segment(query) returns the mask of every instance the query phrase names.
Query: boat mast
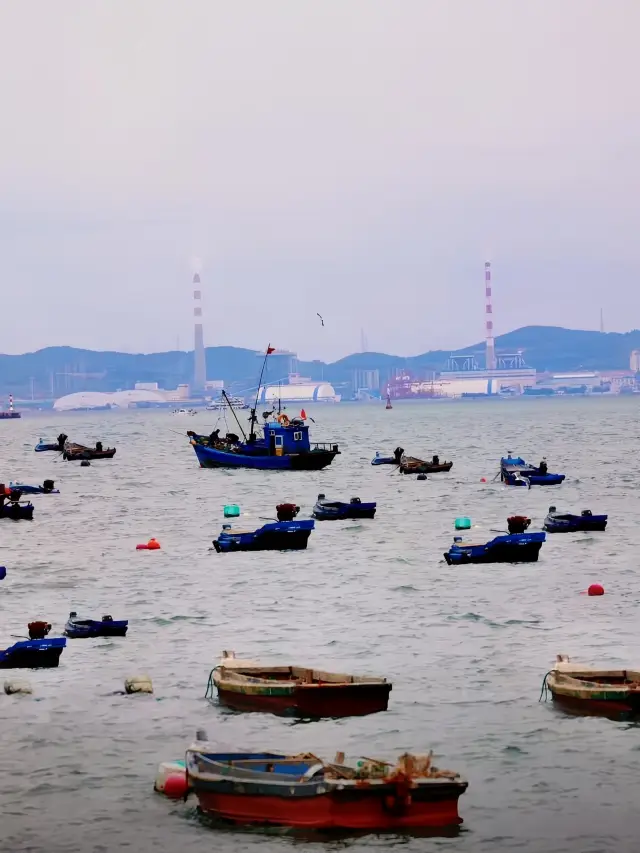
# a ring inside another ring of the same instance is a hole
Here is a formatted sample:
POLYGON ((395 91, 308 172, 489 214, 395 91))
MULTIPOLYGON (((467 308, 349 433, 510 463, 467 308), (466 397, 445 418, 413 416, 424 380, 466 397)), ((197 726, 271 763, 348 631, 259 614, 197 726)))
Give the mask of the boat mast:
POLYGON ((235 419, 246 443, 247 437, 241 424, 232 405, 228 396, 225 390, 223 388, 222 393, 223 397, 235 419))
POLYGON ((256 411, 263 377, 268 357, 274 350, 269 343, 266 351, 259 379, 254 405, 251 409, 250 420, 250 440, 255 441, 256 437, 254 429, 257 422, 256 411))

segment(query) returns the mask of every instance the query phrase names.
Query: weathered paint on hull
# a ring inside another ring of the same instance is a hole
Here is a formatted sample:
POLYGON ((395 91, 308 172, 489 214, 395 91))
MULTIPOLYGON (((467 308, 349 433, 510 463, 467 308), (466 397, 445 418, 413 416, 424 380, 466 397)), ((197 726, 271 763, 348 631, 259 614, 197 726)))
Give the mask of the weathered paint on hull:
POLYGON ((361 788, 332 792, 309 797, 255 796, 204 790, 197 783, 195 789, 202 811, 209 815, 242 824, 276 825, 312 829, 340 829, 382 831, 427 827, 438 828, 462 824, 458 811, 458 798, 465 791, 466 785, 447 784, 430 786, 431 790, 411 789, 405 796, 398 796, 395 786, 389 785, 380 790, 371 790, 364 782, 361 788))
POLYGON ((292 690, 286 687, 280 689, 284 692, 274 695, 276 687, 270 688, 270 695, 253 693, 244 693, 218 688, 219 700, 226 705, 240 711, 270 712, 276 715, 310 718, 362 716, 387 710, 391 684, 364 686, 330 687, 321 686, 297 687, 292 690))
POLYGON ((551 690, 554 702, 566 710, 579 714, 619 718, 621 716, 635 716, 640 715, 640 701, 629 700, 624 698, 616 699, 589 699, 565 695, 557 693, 551 690))

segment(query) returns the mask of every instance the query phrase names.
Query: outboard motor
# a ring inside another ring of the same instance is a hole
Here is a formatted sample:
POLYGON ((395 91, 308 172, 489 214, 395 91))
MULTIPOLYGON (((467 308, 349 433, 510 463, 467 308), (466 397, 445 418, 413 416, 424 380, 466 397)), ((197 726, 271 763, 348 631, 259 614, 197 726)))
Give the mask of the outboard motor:
POLYGON ((29 638, 33 640, 44 639, 51 629, 51 624, 39 620, 28 623, 29 638))
POLYGON ((103 615, 102 618, 102 622, 113 622, 113 619, 111 615, 103 615))
POLYGON ((9 501, 12 503, 17 503, 22 496, 22 491, 17 488, 11 488, 9 495, 9 501))
POLYGON ((299 512, 300 507, 291 503, 284 503, 276 506, 277 516, 278 521, 292 521, 299 512))
POLYGON ((588 517, 592 516, 592 511, 588 509, 581 511, 581 516, 584 517, 588 517))
POLYGON ((54 481, 50 479, 45 479, 43 482, 43 489, 45 492, 49 492, 53 491, 54 487, 54 481))
POLYGON ((359 504, 361 503, 361 499, 358 497, 353 497, 350 499, 350 503, 353 504, 359 504))
POLYGON ((556 513, 557 510, 555 505, 549 507, 548 512, 550 514, 556 513))
POLYGON ((508 529, 509 533, 512 534, 524 533, 531 523, 531 519, 524 516, 512 516, 507 519, 508 529))

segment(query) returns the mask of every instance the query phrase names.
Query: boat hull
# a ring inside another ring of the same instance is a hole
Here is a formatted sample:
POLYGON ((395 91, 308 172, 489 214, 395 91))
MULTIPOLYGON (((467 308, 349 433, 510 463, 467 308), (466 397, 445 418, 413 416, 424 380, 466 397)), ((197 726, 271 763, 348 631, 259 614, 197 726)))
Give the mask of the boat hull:
POLYGON ((63 453, 63 460, 68 461, 94 460, 105 459, 109 459, 113 458, 116 452, 116 448, 113 448, 101 451, 97 451, 86 447, 85 449, 76 451, 74 450, 65 450, 63 453))
POLYGON ((53 444, 49 444, 43 443, 44 444, 39 444, 35 446, 34 450, 37 452, 62 451, 58 443, 53 444))
POLYGON ((544 475, 524 473, 520 476, 526 478, 526 480, 518 479, 512 474, 503 474, 503 483, 508 486, 522 486, 527 487, 529 483, 532 486, 550 486, 562 484, 566 476, 562 474, 548 474, 544 475))
POLYGON ((10 648, 0 652, 0 669, 31 668, 58 668, 60 656, 66 645, 66 640, 62 638, 54 638, 50 640, 37 640, 23 641, 15 644, 10 648))
POLYGON ((252 455, 222 451, 191 441, 201 468, 246 468, 264 470, 320 470, 330 465, 337 454, 335 450, 311 450, 305 453, 279 456, 271 455, 252 455))
POLYGON ((566 516, 562 518, 555 518, 550 514, 545 520, 543 527, 546 532, 553 533, 595 531, 605 531, 607 524, 608 516, 566 516))
POLYGON ((554 704, 566 711, 576 714, 588 716, 600 716, 617 718, 621 716, 640 716, 640 702, 638 698, 632 698, 621 695, 616 696, 612 693, 610 698, 582 698, 565 694, 550 688, 554 704))
POLYGON ((90 624, 78 624, 70 621, 66 622, 64 634, 69 638, 94 638, 103 637, 126 636, 128 628, 128 622, 124 620, 107 623, 95 621, 90 624))
POLYGON ((22 504, 15 503, 11 504, 3 504, 0 508, 0 518, 6 518, 14 520, 33 520, 34 506, 30 503, 22 504))
POLYGON ((14 411, 9 411, 7 412, 0 412, 0 420, 17 419, 21 418, 21 413, 14 411))
POLYGON ((42 486, 37 486, 21 484, 11 484, 11 488, 15 488, 24 494, 58 494, 60 493, 59 489, 46 489, 42 486))
POLYGON ((313 520, 302 520, 298 521, 287 521, 270 523, 255 531, 243 531, 223 530, 217 539, 212 542, 217 553, 239 551, 298 550, 306 549, 309 537, 315 525, 313 520))
POLYGON ((514 563, 537 562, 542 544, 546 537, 545 533, 524 533, 498 537, 485 544, 475 545, 454 544, 449 551, 444 553, 444 557, 448 565, 499 563, 514 563))
POLYGON ((426 462, 419 465, 400 465, 400 471, 404 474, 418 474, 423 473, 427 474, 432 473, 447 472, 451 470, 453 463, 449 462, 436 465, 426 462))
POLYGON ((267 688, 269 693, 247 692, 218 686, 218 700, 227 706, 239 711, 267 712, 279 716, 310 718, 332 718, 367 715, 387 710, 392 685, 388 683, 365 685, 312 685, 307 687, 284 685, 275 684, 267 688))
POLYGON ((275 825, 309 829, 332 829, 386 831, 415 828, 436 828, 461 825, 462 821, 458 811, 458 799, 462 792, 452 785, 448 791, 438 791, 438 798, 423 799, 421 790, 412 790, 407 807, 393 805, 399 800, 392 785, 371 794, 364 788, 357 791, 333 792, 310 797, 252 796, 231 791, 204 789, 200 783, 194 789, 202 811, 212 817, 221 818, 239 824, 275 825))
POLYGON ((376 503, 336 503, 329 505, 319 502, 314 506, 313 513, 313 517, 318 520, 337 520, 360 519, 371 519, 375 517, 377 507, 376 503))
POLYGON ((371 461, 371 465, 377 466, 380 465, 397 465, 398 463, 395 457, 384 457, 378 456, 380 457, 374 457, 371 461))

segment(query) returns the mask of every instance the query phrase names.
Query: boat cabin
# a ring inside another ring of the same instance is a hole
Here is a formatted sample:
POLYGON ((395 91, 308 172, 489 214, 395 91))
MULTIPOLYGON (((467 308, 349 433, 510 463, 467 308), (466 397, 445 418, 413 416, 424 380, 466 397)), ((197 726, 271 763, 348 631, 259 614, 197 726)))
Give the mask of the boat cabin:
POLYGON ((270 455, 280 456, 310 452, 309 427, 301 423, 292 423, 287 425, 277 422, 269 422, 264 424, 264 438, 270 455))

